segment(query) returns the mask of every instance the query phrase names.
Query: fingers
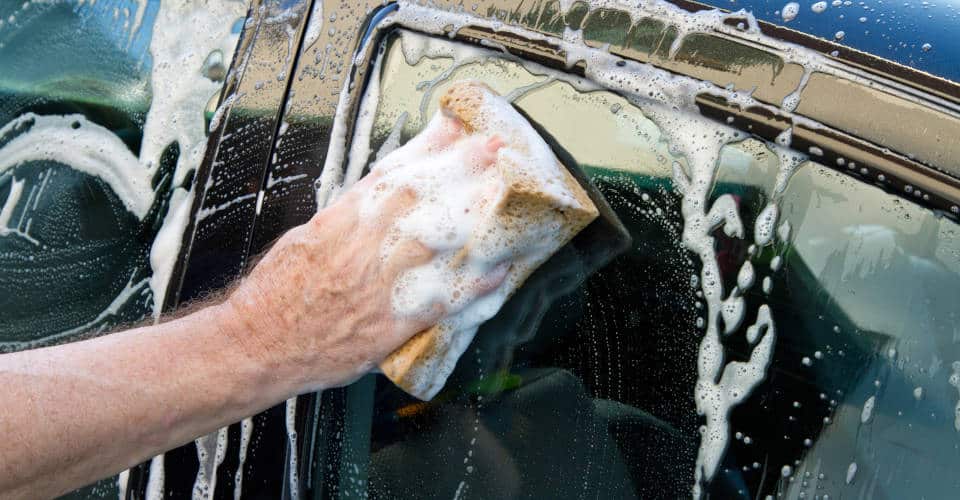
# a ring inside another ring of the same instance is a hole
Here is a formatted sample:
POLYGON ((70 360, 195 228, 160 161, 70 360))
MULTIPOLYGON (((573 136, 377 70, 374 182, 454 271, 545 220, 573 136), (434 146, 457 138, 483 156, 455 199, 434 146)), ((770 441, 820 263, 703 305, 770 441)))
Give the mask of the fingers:
POLYGON ((435 131, 427 136, 430 149, 442 149, 451 145, 463 136, 465 131, 462 121, 456 117, 441 113, 441 121, 435 131))
MULTIPOLYGON (((453 292, 454 299, 452 305, 453 311, 448 310, 447 306, 442 302, 434 302, 429 306, 418 310, 417 314, 402 320, 411 331, 420 331, 436 324, 451 312, 459 311, 464 306, 499 289, 509 274, 510 264, 505 262, 498 265, 492 270, 469 285, 461 292, 457 291, 453 292)), ((422 258, 425 254, 421 254, 418 258, 422 258)))
POLYGON ((462 138, 465 134, 463 123, 457 118, 441 111, 430 120, 425 128, 417 135, 405 144, 402 149, 410 150, 420 153, 435 152, 447 148, 462 138))
POLYGON ((492 135, 494 136, 489 137, 485 145, 485 149, 490 153, 494 154, 501 148, 505 146, 505 142, 497 135, 492 135))
POLYGON ((487 274, 483 276, 476 282, 471 290, 475 297, 480 297, 488 294, 499 288, 503 283, 508 275, 511 265, 507 262, 502 262, 487 274))
POLYGON ((361 178, 338 197, 335 200, 331 205, 342 204, 356 204, 371 190, 382 190, 383 188, 381 181, 383 177, 383 172, 379 170, 373 170, 361 178))
POLYGON ((416 204, 418 196, 417 192, 413 188, 406 186, 397 188, 396 191, 390 194, 381 207, 382 213, 391 218, 396 218, 408 212, 416 204))
POLYGON ((434 303, 422 313, 415 316, 406 318, 398 321, 397 325, 397 329, 404 341, 429 328, 434 326, 442 320, 446 315, 447 311, 444 305, 440 303, 434 303))
MULTIPOLYGON (((399 187, 387 197, 379 207, 372 223, 373 229, 381 233, 385 232, 401 217, 410 211, 416 204, 418 197, 417 191, 409 187, 399 187)), ((373 189, 378 189, 378 185, 374 185, 373 189)))
POLYGON ((364 176, 359 180, 357 181, 356 186, 360 188, 368 188, 379 180, 383 177, 383 172, 379 170, 371 170, 368 174, 364 176))
POLYGON ((499 151, 505 144, 496 134, 485 139, 478 137, 475 143, 471 144, 468 153, 468 160, 469 164, 474 171, 482 171, 493 165, 497 160, 499 151))
POLYGON ((396 245, 392 248, 385 264, 385 271, 387 276, 391 277, 395 277, 406 270, 426 264, 435 256, 435 252, 421 242, 414 240, 404 240, 396 245))
POLYGON ((441 302, 436 302, 427 310, 421 319, 426 326, 432 326, 441 320, 447 313, 446 307, 441 302))

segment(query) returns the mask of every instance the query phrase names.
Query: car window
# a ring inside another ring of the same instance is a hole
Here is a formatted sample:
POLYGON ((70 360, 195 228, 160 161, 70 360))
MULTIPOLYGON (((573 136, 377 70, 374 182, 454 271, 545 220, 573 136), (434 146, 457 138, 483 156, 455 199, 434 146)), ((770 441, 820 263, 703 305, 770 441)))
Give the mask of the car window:
MULTIPOLYGON (((0 2, 0 158, 0 313, 0 351, 6 352, 72 341, 154 317, 160 312, 193 199, 193 178, 206 145, 208 125, 215 111, 247 6, 244 1, 202 2, 120 1, 110 2, 0 2)), ((77 497, 99 498, 118 495, 118 479, 111 478, 73 494, 77 497)))
MULTIPOLYGON (((587 249, 554 258, 552 272, 532 279, 476 337, 445 388, 431 403, 414 400, 384 380, 370 377, 350 389, 342 438, 346 452, 339 460, 339 474, 318 476, 325 488, 375 497, 464 498, 672 498, 691 495, 698 473, 705 475, 705 492, 718 497, 951 496, 960 486, 949 472, 960 422, 957 412, 960 374, 955 298, 960 290, 960 234, 954 221, 793 151, 743 135, 722 148, 707 204, 721 208, 727 223, 712 231, 725 309, 716 322, 723 349, 715 380, 697 376, 713 360, 701 350, 709 325, 701 261, 684 246, 684 206, 675 171, 691 168, 644 109, 581 78, 562 75, 529 62, 437 38, 402 31, 385 42, 377 86, 368 92, 359 114, 370 113, 371 160, 412 138, 436 109, 438 96, 454 81, 479 78, 510 99, 599 190, 630 233, 630 247, 597 269, 587 249), (712 425, 699 415, 694 387, 706 383, 728 391, 712 425)), ((683 140, 698 141, 693 124, 683 140)))

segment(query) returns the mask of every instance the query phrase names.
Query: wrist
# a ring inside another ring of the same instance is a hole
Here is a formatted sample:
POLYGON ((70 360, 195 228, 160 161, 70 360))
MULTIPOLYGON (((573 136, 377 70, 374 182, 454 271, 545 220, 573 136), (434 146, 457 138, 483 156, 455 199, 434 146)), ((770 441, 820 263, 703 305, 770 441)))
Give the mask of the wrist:
POLYGON ((211 316, 207 321, 216 326, 215 330, 218 337, 224 339, 224 348, 228 354, 228 361, 238 366, 246 367, 248 382, 247 391, 252 387, 261 395, 266 396, 271 400, 266 404, 271 405, 297 394, 300 386, 300 375, 293 362, 285 353, 282 343, 276 339, 277 335, 269 325, 269 320, 249 308, 238 304, 232 298, 208 308, 211 316))

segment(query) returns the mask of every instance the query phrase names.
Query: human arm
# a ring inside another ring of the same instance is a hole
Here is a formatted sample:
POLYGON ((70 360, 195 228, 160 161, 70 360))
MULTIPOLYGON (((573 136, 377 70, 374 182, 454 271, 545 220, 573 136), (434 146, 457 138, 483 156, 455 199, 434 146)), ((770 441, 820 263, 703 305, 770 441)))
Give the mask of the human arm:
POLYGON ((428 260, 430 252, 416 242, 407 242, 385 260, 379 250, 389 224, 415 202, 410 192, 396 194, 377 220, 360 220, 357 211, 359 201, 376 179, 369 177, 307 223, 285 234, 227 299, 175 320, 75 343, 0 356, 0 433, 0 498, 51 497, 123 469, 300 393, 347 384, 373 367, 409 337, 438 319, 441 308, 419 318, 399 320, 392 313, 390 298, 394 279, 404 270, 428 260))

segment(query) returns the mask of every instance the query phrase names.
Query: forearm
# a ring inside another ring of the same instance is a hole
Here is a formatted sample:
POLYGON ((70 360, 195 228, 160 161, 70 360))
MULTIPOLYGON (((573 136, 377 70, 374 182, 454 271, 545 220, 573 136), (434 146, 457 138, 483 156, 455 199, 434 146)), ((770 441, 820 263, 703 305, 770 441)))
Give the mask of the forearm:
MULTIPOLYGON (((80 342, 0 356, 0 498, 48 498, 111 474, 301 393, 348 384, 370 370, 417 332, 439 322, 445 311, 441 302, 416 315, 395 315, 392 294, 398 278, 407 271, 430 263, 434 252, 415 239, 394 235, 392 225, 415 205, 417 193, 408 188, 395 188, 380 204, 375 217, 360 217, 361 204, 370 193, 383 191, 379 173, 371 173, 305 224, 289 230, 230 294, 222 305, 212 306, 176 320, 80 342), (385 257, 383 247, 389 238, 392 250, 385 257)), ((476 297, 490 290, 465 290, 476 297)))
POLYGON ((302 384, 294 369, 267 355, 257 355, 243 339, 254 336, 249 327, 226 305, 208 307, 178 320, 71 344, 0 356, 0 401, 4 406, 0 419, 0 497, 50 497, 98 478, 107 476, 265 408, 295 394, 302 384))

